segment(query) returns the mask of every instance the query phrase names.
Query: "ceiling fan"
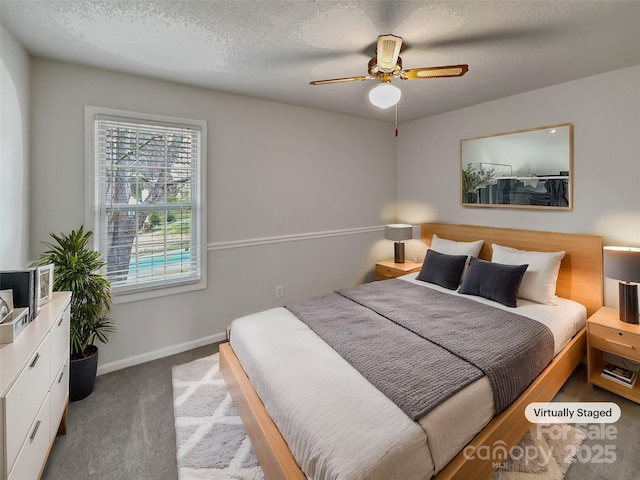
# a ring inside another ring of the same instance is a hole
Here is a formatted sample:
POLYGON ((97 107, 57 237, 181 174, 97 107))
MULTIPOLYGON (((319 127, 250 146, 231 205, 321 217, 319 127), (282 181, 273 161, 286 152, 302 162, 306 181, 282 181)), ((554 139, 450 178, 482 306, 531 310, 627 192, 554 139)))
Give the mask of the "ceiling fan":
POLYGON ((368 63, 368 75, 312 81, 310 85, 321 85, 373 79, 378 79, 380 83, 370 91, 369 96, 371 103, 383 109, 397 104, 400 99, 401 93, 400 89, 391 83, 391 79, 409 80, 433 78, 456 77, 464 75, 468 70, 468 64, 416 68, 404 70, 401 57, 399 56, 403 41, 401 37, 389 34, 378 36, 376 54, 368 63))

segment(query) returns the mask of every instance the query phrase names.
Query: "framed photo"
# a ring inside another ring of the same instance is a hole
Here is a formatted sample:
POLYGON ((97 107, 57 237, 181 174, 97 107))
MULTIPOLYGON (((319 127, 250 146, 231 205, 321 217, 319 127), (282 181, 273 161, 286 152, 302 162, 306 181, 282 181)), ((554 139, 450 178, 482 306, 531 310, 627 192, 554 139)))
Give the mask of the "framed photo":
POLYGON ((49 265, 37 267, 38 269, 38 276, 39 290, 37 296, 38 298, 37 305, 42 305, 48 302, 52 299, 53 292, 54 274, 54 264, 49 264, 49 265))
POLYGON ((0 324, 7 318, 11 318, 10 315, 13 311, 13 289, 9 289, 5 290, 0 290, 0 324))

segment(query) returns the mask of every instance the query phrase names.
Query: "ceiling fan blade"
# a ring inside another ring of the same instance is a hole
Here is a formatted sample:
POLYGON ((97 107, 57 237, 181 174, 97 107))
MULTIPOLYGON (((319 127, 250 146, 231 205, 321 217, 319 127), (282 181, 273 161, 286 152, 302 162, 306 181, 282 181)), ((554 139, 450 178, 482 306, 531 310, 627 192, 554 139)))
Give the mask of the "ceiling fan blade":
POLYGON ((438 48, 445 48, 485 46, 490 46, 497 43, 532 42, 538 41, 544 39, 556 39, 565 32, 559 25, 554 26, 550 24, 545 26, 539 26, 528 28, 507 28, 479 33, 469 33, 461 35, 451 35, 416 43, 405 44, 406 48, 422 50, 434 50, 438 48))
POLYGON ((400 37, 392 35, 382 35, 378 37, 377 44, 377 66, 379 71, 384 72, 392 72, 396 67, 398 58, 402 45, 403 39, 400 37))
POLYGON ((398 76, 404 80, 417 79, 434 78, 457 77, 464 75, 468 70, 468 65, 464 64, 456 65, 432 67, 417 68, 405 70, 398 76))
POLYGON ((362 81, 372 78, 368 76, 356 76, 354 77, 350 77, 331 79, 314 81, 310 82, 310 85, 322 85, 326 84, 339 83, 355 81, 362 81))

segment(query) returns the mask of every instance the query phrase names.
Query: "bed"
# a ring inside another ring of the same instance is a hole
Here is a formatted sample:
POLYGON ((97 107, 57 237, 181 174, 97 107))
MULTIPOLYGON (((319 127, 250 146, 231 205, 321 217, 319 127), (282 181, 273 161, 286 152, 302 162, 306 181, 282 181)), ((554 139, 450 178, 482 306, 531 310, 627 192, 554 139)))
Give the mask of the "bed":
MULTIPOLYGON (((340 362, 333 350, 299 325, 292 312, 275 309, 237 320, 232 328, 232 343, 220 346, 220 363, 222 372, 267 478, 298 479, 306 478, 298 463, 314 478, 333 475, 321 456, 346 454, 350 464, 340 475, 346 478, 359 478, 354 472, 366 472, 367 467, 349 448, 360 440, 358 431, 375 436, 376 428, 359 424, 349 425, 349 418, 369 417, 376 423, 376 415, 387 418, 376 427, 386 432, 389 444, 380 446, 380 452, 393 451, 388 462, 381 467, 387 469, 387 478, 429 478, 435 473, 437 479, 488 478, 497 465, 496 460, 483 460, 469 453, 481 445, 515 445, 529 426, 522 411, 531 401, 548 401, 554 396, 585 354, 584 320, 602 305, 602 238, 595 236, 445 224, 424 224, 421 228, 423 241, 429 245, 434 234, 442 238, 463 242, 485 240, 478 258, 490 259, 492 243, 521 249, 547 252, 566 251, 558 275, 556 290, 558 296, 583 305, 583 317, 575 322, 570 333, 558 333, 565 338, 551 362, 515 400, 498 415, 493 416, 493 405, 470 409, 468 400, 480 398, 481 382, 475 382, 455 396, 458 410, 475 412, 474 418, 462 418, 462 423, 469 426, 470 431, 462 431, 460 418, 452 424, 451 418, 461 416, 449 414, 432 420, 441 429, 430 431, 430 425, 411 421, 397 408, 355 415, 331 405, 332 398, 327 398, 328 407, 334 408, 336 425, 346 425, 346 430, 336 436, 345 438, 342 447, 320 441, 300 441, 297 431, 304 428, 304 415, 299 416, 296 408, 328 389, 342 394, 340 402, 353 396, 355 405, 384 404, 384 396, 379 394, 375 401, 360 401, 357 374, 322 374, 322 370, 340 362), (253 360, 247 352, 260 352, 263 347, 244 340, 252 335, 242 333, 243 329, 264 338, 264 351, 253 360), (288 416, 302 419, 302 427, 292 427, 288 416), (459 436, 438 434, 442 429, 451 431, 454 423, 459 436), (297 377, 287 377, 289 368, 298 369, 297 377), (408 471, 394 470, 400 464, 410 466, 408 471), (427 446, 422 445, 420 438, 427 431, 427 446), (266 399, 267 409, 256 391, 256 387, 266 399), (397 433, 401 450, 392 443, 397 433), (289 383, 306 381, 310 384, 298 383, 287 391, 289 383), (268 377, 273 375, 275 384, 268 386, 268 377), (268 400, 270 388, 277 401, 268 400), (312 374, 314 362, 322 367, 312 374), (255 385, 249 380, 245 368, 249 371, 255 385), (271 411, 279 429, 267 411, 271 411), (333 449, 344 450, 334 453, 327 453, 333 449), (281 429, 290 442, 284 440, 281 429), (417 464, 418 472, 411 470, 417 464)), ((420 283, 410 277, 396 282, 420 283)), ((306 415, 313 420, 313 410, 306 415)), ((365 473, 362 478, 376 478, 365 473)), ((370 450, 370 456, 380 456, 370 450)))

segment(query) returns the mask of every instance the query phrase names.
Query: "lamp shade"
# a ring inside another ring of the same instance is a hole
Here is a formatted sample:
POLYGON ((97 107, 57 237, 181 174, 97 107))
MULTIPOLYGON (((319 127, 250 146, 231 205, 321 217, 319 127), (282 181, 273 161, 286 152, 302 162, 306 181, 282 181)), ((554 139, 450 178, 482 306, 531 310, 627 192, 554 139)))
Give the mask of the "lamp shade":
POLYGON ((369 99, 372 104, 378 108, 385 109, 397 104, 401 97, 401 90, 389 82, 380 83, 370 90, 369 95, 369 99))
POLYGON ((408 224, 390 224, 385 226, 385 239, 389 240, 398 241, 408 240, 412 238, 412 233, 413 229, 412 225, 408 224))
POLYGON ((620 321, 635 324, 639 324, 638 309, 638 291, 636 283, 640 281, 640 248, 624 247, 615 247, 607 246, 603 248, 604 256, 604 273, 606 277, 619 280, 619 309, 620 321))
POLYGON ((604 256, 604 275, 609 278, 627 282, 640 282, 640 248, 605 246, 603 250, 604 256))

